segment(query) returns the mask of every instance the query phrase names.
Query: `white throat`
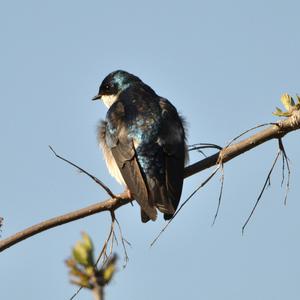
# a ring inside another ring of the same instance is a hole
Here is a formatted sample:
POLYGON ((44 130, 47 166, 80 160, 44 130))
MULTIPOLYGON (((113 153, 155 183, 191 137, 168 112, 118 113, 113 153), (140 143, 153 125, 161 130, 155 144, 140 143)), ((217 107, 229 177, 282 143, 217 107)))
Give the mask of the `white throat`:
POLYGON ((119 95, 118 94, 116 95, 103 95, 101 98, 101 99, 105 105, 109 108, 117 99, 119 95))

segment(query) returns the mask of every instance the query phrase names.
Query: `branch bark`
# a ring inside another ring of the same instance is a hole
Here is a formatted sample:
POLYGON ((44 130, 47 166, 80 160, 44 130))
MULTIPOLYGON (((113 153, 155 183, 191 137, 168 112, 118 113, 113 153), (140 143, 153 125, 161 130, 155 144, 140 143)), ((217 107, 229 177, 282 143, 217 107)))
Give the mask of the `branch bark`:
MULTIPOLYGON (((237 156, 258 146, 272 139, 276 139, 281 138, 290 132, 300 129, 300 111, 298 110, 293 112, 292 116, 269 127, 241 141, 225 147, 220 151, 215 154, 208 157, 185 168, 185 172, 184 177, 186 178, 213 166, 221 162, 224 163, 229 161, 237 156)), ((113 211, 124 205, 128 204, 132 199, 127 198, 129 193, 125 192, 118 195, 114 198, 111 198, 99 203, 94 204, 82 209, 78 210, 44 221, 19 232, 7 238, 0 241, 0 252, 1 252, 19 242, 39 233, 54 227, 74 221, 100 212, 109 211, 113 211)))
POLYGON ((94 297, 94 300, 104 300, 104 294, 103 287, 102 287, 98 285, 97 285, 93 288, 92 292, 94 297))

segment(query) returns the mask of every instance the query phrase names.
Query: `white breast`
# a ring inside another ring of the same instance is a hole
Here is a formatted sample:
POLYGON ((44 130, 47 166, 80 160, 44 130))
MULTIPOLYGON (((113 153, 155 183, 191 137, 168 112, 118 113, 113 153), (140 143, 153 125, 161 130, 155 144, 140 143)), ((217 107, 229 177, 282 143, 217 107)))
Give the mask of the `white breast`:
POLYGON ((105 144, 105 142, 100 141, 100 145, 103 152, 103 155, 108 169, 111 176, 115 178, 121 185, 126 185, 126 184, 117 165, 109 147, 105 144))
POLYGON ((105 105, 109 108, 117 99, 118 98, 118 94, 116 95, 103 95, 101 98, 101 99, 105 105))

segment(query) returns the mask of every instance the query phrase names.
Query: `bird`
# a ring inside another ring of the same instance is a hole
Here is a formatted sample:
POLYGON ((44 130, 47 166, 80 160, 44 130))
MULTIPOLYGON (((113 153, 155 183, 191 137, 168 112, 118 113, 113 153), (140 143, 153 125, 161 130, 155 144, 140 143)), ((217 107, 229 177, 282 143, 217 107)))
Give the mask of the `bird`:
POLYGON ((144 224, 150 220, 155 221, 157 217, 157 210, 164 214, 164 220, 170 220, 176 211, 181 197, 184 177, 184 168, 188 158, 185 121, 170 101, 156 94, 154 90, 137 76, 122 70, 116 70, 107 75, 100 85, 98 94, 91 100, 101 100, 108 109, 105 120, 100 122, 97 132, 98 139, 109 173, 122 185, 126 186, 130 198, 136 200, 141 208, 141 220, 144 224))

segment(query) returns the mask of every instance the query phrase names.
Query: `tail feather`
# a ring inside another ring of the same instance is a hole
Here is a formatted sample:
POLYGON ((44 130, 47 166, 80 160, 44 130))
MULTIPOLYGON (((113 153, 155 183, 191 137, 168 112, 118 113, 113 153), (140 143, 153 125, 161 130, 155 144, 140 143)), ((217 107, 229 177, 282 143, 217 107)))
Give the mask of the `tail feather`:
POLYGON ((149 186, 149 200, 151 204, 152 202, 154 206, 158 208, 159 211, 165 214, 174 214, 175 210, 174 206, 172 202, 172 198, 165 185, 159 182, 155 179, 148 179, 147 177, 148 181, 147 179, 149 186))
POLYGON ((147 223, 150 219, 148 215, 147 215, 143 209, 141 209, 141 220, 143 223, 147 223))

